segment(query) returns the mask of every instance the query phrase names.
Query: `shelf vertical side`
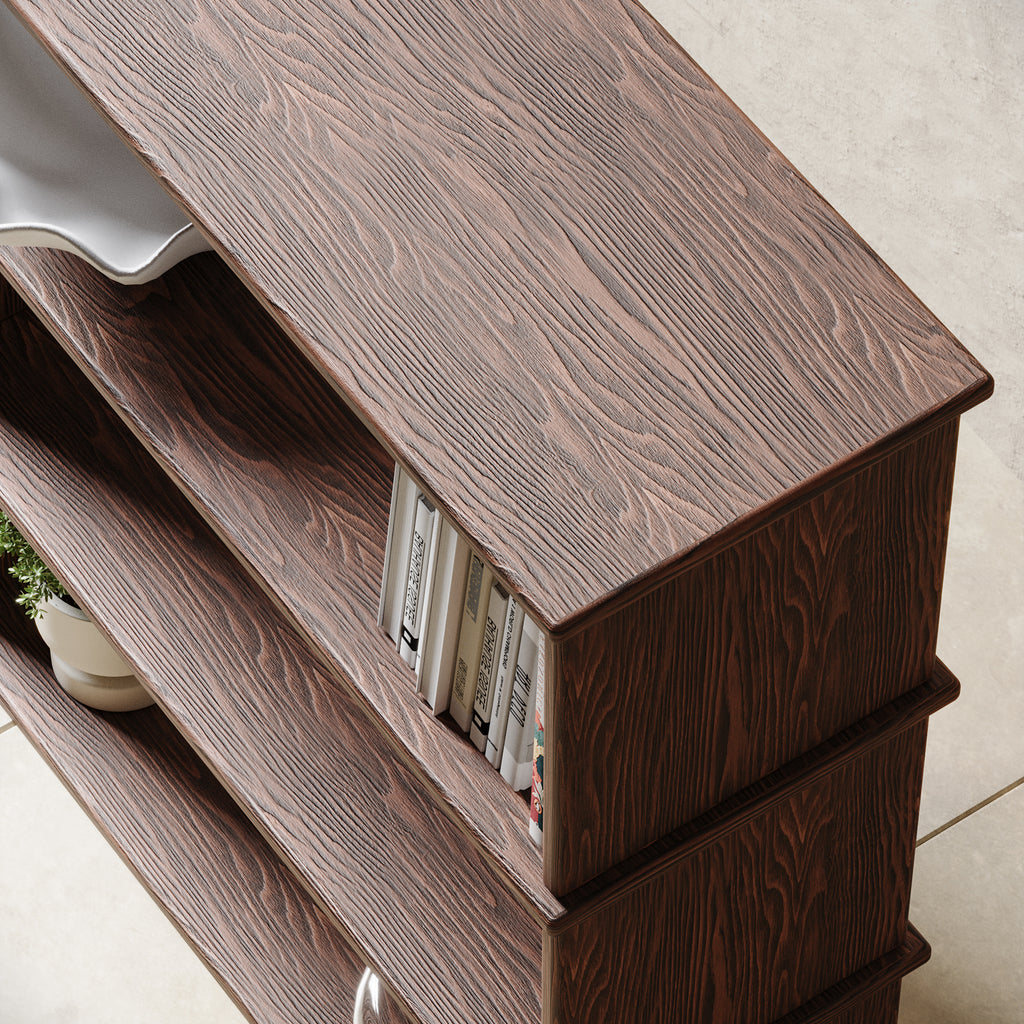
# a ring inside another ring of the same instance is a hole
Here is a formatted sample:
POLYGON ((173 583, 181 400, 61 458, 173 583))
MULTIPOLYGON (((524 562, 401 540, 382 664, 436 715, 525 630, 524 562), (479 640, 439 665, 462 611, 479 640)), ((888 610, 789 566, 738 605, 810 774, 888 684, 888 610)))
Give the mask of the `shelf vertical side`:
POLYGON ((548 691, 549 710, 545 872, 550 889, 563 895, 927 678, 933 668, 958 423, 953 419, 840 482, 596 622, 554 643, 558 680, 548 691))
POLYGON ((661 1020, 770 1021, 790 1013, 900 945, 906 937, 919 796, 928 719, 921 719, 835 769, 791 790, 784 801, 769 801, 759 814, 743 815, 697 837, 665 866, 589 912, 549 931, 545 942, 546 1024, 583 1020, 661 1020))

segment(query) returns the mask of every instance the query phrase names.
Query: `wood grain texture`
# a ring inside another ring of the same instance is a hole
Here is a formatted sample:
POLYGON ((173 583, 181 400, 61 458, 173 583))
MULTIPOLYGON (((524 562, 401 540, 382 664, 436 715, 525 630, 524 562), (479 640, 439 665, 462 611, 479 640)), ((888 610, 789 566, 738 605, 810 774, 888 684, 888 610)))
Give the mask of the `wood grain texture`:
POLYGON ((867 966, 856 972, 774 1024, 896 1024, 898 1014, 901 979, 928 961, 931 951, 929 945, 913 925, 909 923, 906 937, 899 947, 887 952, 867 966))
POLYGON ((540 1015, 540 929, 525 899, 439 804, 383 736, 364 702, 322 669, 309 650, 108 408, 100 402, 54 341, 32 321, 16 316, 3 323, 5 359, 12 372, 0 389, 0 500, 80 601, 123 650, 171 719, 363 958, 376 967, 419 1021, 535 1024, 540 1015))
POLYGON ((522 888, 551 913, 558 911, 543 887, 539 853, 527 834, 528 815, 522 803, 463 738, 432 716, 415 694, 415 682, 377 626, 377 609, 394 464, 222 263, 214 255, 195 258, 149 285, 129 288, 113 284, 78 259, 46 250, 0 252, 0 268, 19 284, 54 335, 331 670, 366 701, 401 753, 420 767, 462 822, 522 888))
POLYGON ((16 7, 217 245, 222 254, 376 433, 421 478, 550 629, 561 630, 629 584, 748 516, 759 515, 809 481, 928 420, 947 418, 987 396, 992 381, 913 295, 638 5, 631 1, 381 0, 196 0, 172 6, 153 0, 101 5, 83 0, 15 0, 16 7))
POLYGON ((546 1021, 557 1024, 603 1020, 665 1022, 698 1020, 712 1024, 765 1024, 793 1011, 902 943, 906 934, 919 788, 923 769, 926 723, 922 721, 770 808, 763 816, 744 822, 712 844, 695 843, 692 854, 566 930, 545 935, 546 1021))
POLYGON ((574 926, 577 921, 602 910, 665 872, 672 872, 680 862, 693 856, 698 849, 717 843, 725 836, 770 813, 774 807, 790 801, 801 792, 857 762, 874 749, 888 743, 895 736, 921 724, 960 695, 960 683, 941 662, 930 679, 816 747, 755 782, 595 878, 566 897, 566 913, 547 928, 553 934, 574 926))
MULTIPOLYGON (((4 343, 53 389, 0 393, 0 493, 81 598, 116 635, 171 717, 341 931, 423 1021, 536 1022, 541 1014, 541 921, 553 926, 562 908, 542 884, 513 799, 404 693, 392 652, 370 625, 383 536, 389 450, 409 466, 556 637, 548 881, 558 893, 576 887, 925 677, 931 669, 956 416, 990 392, 992 380, 632 0, 424 0, 188 0, 184 3, 16 0, 16 7, 216 243, 227 263, 352 411, 346 414, 286 346, 254 356, 249 344, 282 339, 212 257, 159 284, 120 295, 73 269, 71 258, 19 261, 26 293, 216 526, 217 538, 33 325, 8 315, 4 343), (337 555, 339 597, 309 614, 302 587, 337 555), (481 825, 466 808, 479 782, 481 825), (433 784, 453 770, 445 802, 433 784), (113 585, 95 567, 118 566, 113 585)), ((710 1018, 761 1022, 796 1008, 897 942, 904 926, 925 725, 920 723, 753 817, 547 936, 547 1014, 558 1020, 710 1018)))
POLYGON ((953 421, 797 507, 787 515, 554 646, 559 686, 548 687, 546 728, 551 799, 546 808, 546 877, 553 890, 562 895, 927 679, 933 669, 957 431, 953 421))
MULTIPOLYGON (((363 964, 159 710, 113 715, 92 712, 70 699, 54 682, 46 648, 26 617, 15 606, 6 571, 0 581, 0 694, 23 730, 143 884, 251 1020, 264 1024, 295 1024, 296 1020, 349 1024, 363 964)), ((406 1020, 395 1006, 395 1020, 406 1020)))
POLYGON ((14 290, 7 280, 0 276, 0 321, 21 311, 26 307, 19 294, 14 290))

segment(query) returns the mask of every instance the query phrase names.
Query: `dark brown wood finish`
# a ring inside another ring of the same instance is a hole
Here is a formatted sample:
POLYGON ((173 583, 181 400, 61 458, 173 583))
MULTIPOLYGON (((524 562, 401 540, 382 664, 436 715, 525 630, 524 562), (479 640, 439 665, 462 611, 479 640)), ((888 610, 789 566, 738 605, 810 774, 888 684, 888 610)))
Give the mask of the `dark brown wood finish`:
MULTIPOLYGON (((218 258, 209 254, 187 262, 150 285, 127 288, 113 284, 80 260, 49 250, 0 251, 0 268, 18 283, 54 335, 323 660, 325 666, 362 696, 394 741, 396 750, 421 768, 463 823, 521 886, 543 894, 540 853, 528 837, 524 806, 464 739, 430 714, 415 695, 415 680, 381 634, 376 619, 394 464, 218 258)), ((533 897, 555 911, 547 895, 533 897)))
MULTIPOLYGON (((579 731, 562 750, 562 729, 551 725, 553 765, 570 766, 550 784, 549 853, 569 859, 552 874, 552 889, 565 894, 892 698, 921 676, 933 655, 956 427, 952 422, 822 495, 682 578, 685 588, 666 588, 566 641, 560 678, 576 686, 554 688, 554 722, 571 721, 579 731), (641 623, 667 621, 671 608, 683 621, 674 630, 653 626, 648 646, 640 652, 641 623), (737 681, 735 651, 749 648, 761 655, 737 681), (602 714, 604 687, 617 707, 634 706, 633 716, 602 714), (602 722, 615 727, 615 759, 594 756, 610 741, 602 722), (827 629, 810 620, 824 608, 841 609, 827 629), (705 626, 720 617, 721 651, 705 626), (823 679, 834 697, 824 702, 817 689, 823 679), (743 725, 730 724, 734 707, 744 713, 743 725), (795 564, 795 584, 778 566, 795 564), (646 680, 642 698, 631 695, 640 679, 646 680), (618 629, 634 641, 624 648, 618 629)), ((390 484, 390 463, 214 256, 194 260, 147 287, 122 289, 63 253, 28 251, 0 255, 6 270, 45 313, 52 330, 297 626, 362 691, 405 751, 418 762, 497 857, 538 884, 535 849, 526 836, 524 806, 456 735, 425 713, 412 696, 412 679, 385 653, 367 662, 365 650, 381 643, 374 619, 390 484)))
POLYGON ((96 714, 71 700, 54 682, 45 646, 26 617, 15 607, 6 571, 0 580, 0 695, 21 727, 104 834, 249 1018, 261 1024, 294 1024, 299 1021, 350 1024, 355 993, 364 967, 329 921, 157 708, 125 715, 96 714))
POLYGON ((986 397, 992 381, 854 233, 646 13, 631 1, 352 3, 348 0, 263 0, 98 6, 81 0, 15 0, 14 5, 214 240, 229 262, 383 441, 418 475, 550 628, 561 630, 635 580, 817 478, 936 415, 946 419, 986 397))
POLYGON ((25 308, 25 304, 18 294, 2 276, 0 276, 0 320, 3 320, 25 308))
POLYGON ((922 721, 809 785, 710 842, 694 841, 692 856, 681 856, 670 867, 563 930, 545 935, 546 1020, 554 1024, 607 1020, 669 1022, 684 1020, 761 1024, 793 1011, 902 943, 906 934, 918 802, 927 725, 922 721))
POLYGON ((35 322, 22 315, 3 322, 4 361, 11 371, 0 392, 0 500, 81 602, 118 642, 174 723, 360 953, 379 970, 420 1021, 537 1024, 541 1000, 539 911, 438 806, 420 778, 384 739, 363 703, 323 670, 284 620, 109 409, 98 400, 59 347, 35 322))
POLYGON ((801 792, 863 759, 868 753, 918 724, 960 696, 960 683, 941 662, 930 679, 775 771, 763 777, 703 814, 596 877, 566 897, 566 912, 547 929, 553 934, 574 926, 576 922, 602 910, 662 874, 675 870, 679 862, 693 856, 701 848, 719 842, 723 837, 770 813, 775 806, 790 801, 801 792))
POLYGON ((902 978, 928 961, 931 953, 930 946, 913 925, 909 923, 906 937, 899 947, 888 952, 792 1013, 779 1020, 774 1024, 895 1024, 899 1006, 900 983, 902 978))
POLYGON ((824 492, 731 547, 555 645, 558 685, 547 690, 547 770, 552 798, 547 809, 549 885, 563 894, 927 679, 933 669, 958 424, 952 421, 824 492))
POLYGON ((178 729, 339 931, 332 939, 375 964, 416 1021, 519 1024, 640 1020, 841 1024, 891 1024, 908 953, 906 916, 927 714, 957 689, 933 661, 958 415, 991 392, 991 378, 634 0, 367 0, 9 1, 218 247, 146 287, 116 288, 66 254, 6 253, 2 265, 60 345, 0 288, 0 328, 12 377, 0 383, 0 499, 128 656, 178 729), (421 709, 406 671, 375 624, 392 454, 418 478, 549 630, 547 798, 544 865, 526 837, 524 808, 467 745, 421 709))

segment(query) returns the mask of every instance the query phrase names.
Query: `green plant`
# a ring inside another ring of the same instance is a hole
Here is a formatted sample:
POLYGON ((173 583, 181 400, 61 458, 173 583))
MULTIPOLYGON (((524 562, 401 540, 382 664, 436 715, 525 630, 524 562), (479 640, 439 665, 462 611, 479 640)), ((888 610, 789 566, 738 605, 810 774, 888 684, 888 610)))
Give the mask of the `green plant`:
POLYGON ((0 555, 10 554, 13 562, 8 571, 19 581, 21 592, 16 600, 30 618, 37 618, 42 612, 42 606, 48 599, 56 597, 67 598, 67 592, 58 579, 45 564, 4 512, 0 509, 0 555))

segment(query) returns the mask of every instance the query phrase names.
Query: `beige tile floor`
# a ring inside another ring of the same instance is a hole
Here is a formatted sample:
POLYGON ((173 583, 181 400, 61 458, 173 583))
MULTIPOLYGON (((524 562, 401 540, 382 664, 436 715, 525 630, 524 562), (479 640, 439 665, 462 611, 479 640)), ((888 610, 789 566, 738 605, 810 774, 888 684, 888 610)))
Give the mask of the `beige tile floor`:
MULTIPOLYGON (((1019 1024, 1024 1018, 1024 691, 1024 352, 1020 338, 1024 309, 1024 5, 1014 0, 981 4, 944 0, 894 4, 889 0, 774 0, 758 5, 740 0, 651 0, 649 6, 697 59, 997 377, 998 397, 964 417, 952 520, 939 652, 963 683, 963 696, 931 720, 911 917, 933 945, 933 959, 904 984, 902 1024, 1019 1024)), ((227 1024, 243 1019, 0 708, 0 1024, 227 1024)))
POLYGON ((0 735, 0 1024, 231 1024, 245 1019, 17 728, 12 726, 0 735))

